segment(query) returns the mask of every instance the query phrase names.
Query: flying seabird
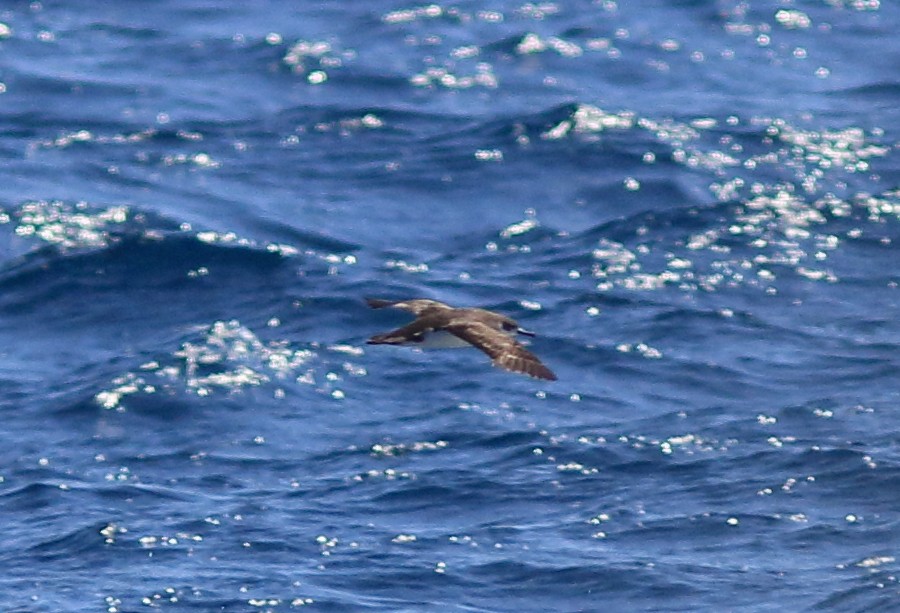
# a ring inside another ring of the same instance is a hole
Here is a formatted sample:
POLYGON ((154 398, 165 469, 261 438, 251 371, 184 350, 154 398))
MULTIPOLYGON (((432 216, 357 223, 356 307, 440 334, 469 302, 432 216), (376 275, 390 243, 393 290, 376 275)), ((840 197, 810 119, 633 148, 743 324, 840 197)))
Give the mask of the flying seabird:
POLYGON ((510 371, 545 380, 557 380, 557 376, 515 338, 517 334, 533 337, 534 333, 519 327, 517 322, 506 316, 480 308, 455 308, 437 301, 425 299, 396 301, 368 298, 366 304, 375 309, 391 307, 407 311, 416 316, 415 320, 405 326, 370 338, 366 343, 410 346, 425 349, 475 347, 490 356, 494 365, 510 371))

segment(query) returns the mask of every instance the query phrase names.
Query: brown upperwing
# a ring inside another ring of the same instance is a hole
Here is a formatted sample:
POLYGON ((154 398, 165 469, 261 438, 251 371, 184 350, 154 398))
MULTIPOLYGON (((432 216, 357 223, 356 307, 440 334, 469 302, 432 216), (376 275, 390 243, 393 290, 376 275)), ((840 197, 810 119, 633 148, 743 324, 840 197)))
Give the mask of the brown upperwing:
POLYGON ((366 344, 400 344, 411 341, 415 342, 419 336, 436 328, 438 323, 433 316, 425 315, 416 319, 405 326, 371 337, 366 344))
POLYGON ((372 308, 377 309, 390 307, 404 310, 413 314, 418 317, 430 310, 442 310, 451 309, 452 307, 437 301, 426 299, 417 299, 398 301, 394 301, 372 298, 366 298, 366 303, 372 308))
POLYGON ((532 353, 512 337, 481 322, 452 322, 443 329, 468 342, 480 349, 492 358, 493 364, 510 371, 524 374, 536 378, 548 380, 557 380, 556 375, 549 369, 532 353))

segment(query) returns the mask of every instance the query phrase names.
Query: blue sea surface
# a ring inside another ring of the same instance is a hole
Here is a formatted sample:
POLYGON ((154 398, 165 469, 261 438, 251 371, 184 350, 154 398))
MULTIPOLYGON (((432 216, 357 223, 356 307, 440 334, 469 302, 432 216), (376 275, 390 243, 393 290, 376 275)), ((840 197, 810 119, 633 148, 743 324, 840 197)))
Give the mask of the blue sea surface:
POLYGON ((893 0, 628 1, 290 2, 13 0, 0 7, 0 610, 8 612, 269 611, 710 611, 900 611, 900 13, 893 0), (476 350, 430 352, 366 344, 366 338, 408 322, 408 313, 367 308, 367 298, 423 297, 500 311, 538 333, 529 346, 560 378, 551 383, 505 372, 476 350))

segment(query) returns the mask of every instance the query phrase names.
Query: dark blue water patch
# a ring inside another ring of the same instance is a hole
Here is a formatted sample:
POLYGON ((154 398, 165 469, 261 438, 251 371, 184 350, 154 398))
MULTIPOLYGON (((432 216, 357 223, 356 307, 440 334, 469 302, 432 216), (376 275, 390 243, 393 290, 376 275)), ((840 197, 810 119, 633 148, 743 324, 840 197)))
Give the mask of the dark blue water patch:
POLYGON ((44 331, 69 329, 80 322, 94 326, 95 336, 105 330, 112 334, 122 334, 132 325, 146 320, 146 305, 162 292, 168 294, 171 307, 157 312, 158 317, 167 318, 170 324, 205 323, 227 315, 234 303, 234 289, 246 281, 261 282, 260 290, 278 285, 274 276, 283 264, 282 256, 260 251, 256 255, 238 254, 230 248, 207 245, 192 238, 163 240, 125 239, 116 245, 97 251, 60 257, 54 254, 38 266, 30 264, 8 272, 4 281, 5 293, 3 308, 8 317, 17 316, 20 320, 39 322, 44 331), (211 284, 188 276, 189 271, 207 267, 215 268, 236 284, 230 287, 211 284), (199 305, 190 297, 205 285, 211 292, 207 300, 199 305), (84 310, 81 303, 70 299, 76 295, 101 307, 96 311, 84 310), (29 305, 41 304, 40 310, 29 305))
POLYGON ((4 500, 4 506, 8 512, 13 513, 26 511, 30 513, 53 506, 57 498, 63 495, 58 486, 50 483, 31 483, 20 487, 6 486, 0 495, 4 500))
POLYGON ((825 610, 880 611, 888 612, 894 610, 896 599, 896 592, 890 592, 886 594, 881 594, 885 589, 883 583, 879 582, 878 578, 857 579, 857 586, 846 588, 816 604, 815 610, 825 610))
POLYGON ((884 80, 883 82, 871 83, 850 88, 836 90, 828 93, 831 95, 842 100, 848 97, 858 98, 865 101, 866 103, 876 105, 885 112, 891 113, 896 111, 896 107, 890 103, 900 92, 900 82, 893 80, 884 80))
MULTIPOLYGON (((226 240, 216 240, 219 244, 188 234, 163 234, 156 230, 139 234, 112 230, 106 231, 101 244, 70 248, 46 246, 31 252, 6 270, 4 283, 10 289, 22 289, 47 285, 46 280, 55 278, 58 283, 64 283, 67 291, 82 289, 101 288, 104 284, 117 285, 124 278, 133 279, 136 286, 158 289, 166 288, 177 289, 180 284, 190 283, 189 271, 206 267, 243 268, 252 276, 276 269, 286 258, 273 250, 239 244, 229 245, 226 240)), ((294 231, 293 238, 305 238, 315 236, 294 231)), ((334 245, 324 240, 312 239, 320 245, 334 245)))
MULTIPOLYGON (((507 561, 481 565, 471 570, 487 582, 503 585, 508 594, 517 597, 523 597, 552 606, 556 599, 548 594, 564 586, 568 594, 561 610, 574 611, 597 605, 597 599, 601 597, 608 604, 634 602, 640 592, 639 586, 651 582, 659 592, 682 598, 696 596, 698 590, 690 584, 671 577, 662 581, 653 570, 642 569, 639 565, 614 565, 600 564, 589 566, 551 568, 518 562, 507 561)), ((652 594, 646 595, 652 599, 652 594)))
POLYGON ((90 559, 92 565, 99 550, 104 547, 102 539, 102 532, 108 529, 108 524, 96 522, 75 529, 64 535, 37 543, 28 549, 27 555, 34 557, 36 562, 50 564, 65 562, 67 566, 74 562, 74 567, 78 568, 78 560, 90 559))

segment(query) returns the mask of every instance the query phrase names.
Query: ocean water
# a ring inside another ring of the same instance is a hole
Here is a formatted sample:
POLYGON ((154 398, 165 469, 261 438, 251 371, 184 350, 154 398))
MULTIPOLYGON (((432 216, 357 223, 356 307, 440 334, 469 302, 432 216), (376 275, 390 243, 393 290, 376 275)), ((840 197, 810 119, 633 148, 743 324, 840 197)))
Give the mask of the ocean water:
POLYGON ((900 74, 900 3, 886 0, 602 1, 406 3, 173 0, 101 2, 40 0, 0 5, 0 568, 0 610, 6 612, 135 611, 899 611, 900 603, 900 74), (364 344, 367 337, 407 322, 406 313, 367 309, 363 297, 424 297, 501 311, 538 333, 530 347, 560 378, 552 383, 505 373, 476 350, 425 352, 364 344))

